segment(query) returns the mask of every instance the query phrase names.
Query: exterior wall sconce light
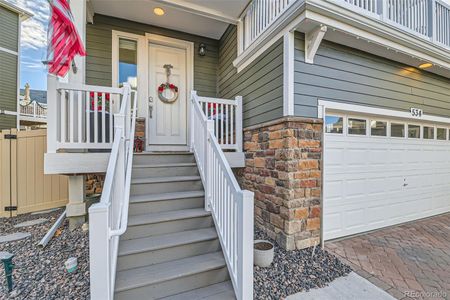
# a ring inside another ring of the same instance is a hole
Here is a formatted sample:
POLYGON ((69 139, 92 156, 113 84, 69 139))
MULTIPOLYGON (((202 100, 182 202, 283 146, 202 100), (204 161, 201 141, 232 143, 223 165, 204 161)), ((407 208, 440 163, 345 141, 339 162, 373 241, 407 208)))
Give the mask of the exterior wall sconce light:
POLYGON ((204 43, 200 43, 198 50, 199 57, 200 56, 205 56, 206 54, 206 45, 204 43))

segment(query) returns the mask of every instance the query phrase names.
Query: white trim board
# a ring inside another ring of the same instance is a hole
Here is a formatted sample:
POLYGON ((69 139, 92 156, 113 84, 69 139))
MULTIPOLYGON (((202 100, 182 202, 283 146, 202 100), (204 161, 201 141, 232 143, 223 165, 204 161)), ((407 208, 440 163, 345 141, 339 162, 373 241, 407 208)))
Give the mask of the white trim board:
POLYGON ((418 122, 424 121, 427 122, 434 122, 439 123, 450 124, 450 118, 424 114, 421 118, 416 118, 412 117, 410 112, 379 108, 368 106, 356 105, 323 100, 318 100, 318 118, 323 119, 327 110, 337 111, 350 112, 357 114, 362 114, 383 116, 387 117, 414 120, 418 122))
POLYGON ((294 59, 295 61, 294 52, 295 52, 294 45, 294 32, 288 32, 284 34, 283 41, 283 97, 283 116, 287 116, 294 115, 294 59))
MULTIPOLYGON (((2 47, 0 47, 0 51, 3 52, 7 53, 17 56, 20 54, 16 51, 15 51, 2 47)), ((20 33, 20 28, 19 30, 19 35, 20 33)), ((20 39, 19 40, 20 42, 20 39)))

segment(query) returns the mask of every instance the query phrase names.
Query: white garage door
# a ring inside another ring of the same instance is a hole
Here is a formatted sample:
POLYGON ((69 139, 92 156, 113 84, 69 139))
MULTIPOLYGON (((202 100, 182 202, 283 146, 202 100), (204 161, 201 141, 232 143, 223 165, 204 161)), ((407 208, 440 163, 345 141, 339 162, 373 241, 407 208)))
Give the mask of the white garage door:
POLYGON ((438 214, 450 211, 450 155, 449 124, 440 124, 426 123, 415 120, 366 117, 328 112, 325 118, 325 136, 323 209, 324 217, 323 223, 325 240, 341 237, 438 214))

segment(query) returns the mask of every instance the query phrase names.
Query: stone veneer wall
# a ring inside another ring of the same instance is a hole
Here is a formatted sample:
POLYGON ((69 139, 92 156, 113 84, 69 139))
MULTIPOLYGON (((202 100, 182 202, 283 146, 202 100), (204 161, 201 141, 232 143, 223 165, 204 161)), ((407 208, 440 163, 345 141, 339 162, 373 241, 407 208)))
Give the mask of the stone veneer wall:
POLYGON ((255 195, 255 224, 267 232, 269 236, 287 250, 301 249, 320 244, 321 211, 321 186, 322 174, 321 170, 322 154, 322 121, 317 119, 307 119, 292 117, 288 117, 258 126, 253 126, 244 130, 244 147, 246 158, 246 168, 237 172, 243 188, 253 191, 255 195))

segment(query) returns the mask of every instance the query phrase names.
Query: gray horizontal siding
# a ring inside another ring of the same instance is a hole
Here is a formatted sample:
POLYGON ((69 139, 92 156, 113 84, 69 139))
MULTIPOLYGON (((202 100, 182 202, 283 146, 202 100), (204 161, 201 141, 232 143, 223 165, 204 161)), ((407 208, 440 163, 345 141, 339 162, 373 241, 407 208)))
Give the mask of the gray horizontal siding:
POLYGON ((17 91, 18 90, 17 83, 17 56, 12 54, 0 51, 0 110, 17 111, 17 91))
POLYGON ((304 35, 297 32, 295 36, 295 73, 294 78, 295 88, 295 112, 296 116, 317 117, 317 100, 319 99, 400 110, 408 110, 412 107, 422 108, 428 114, 450 117, 450 80, 445 78, 398 63, 344 46, 325 41, 321 45, 314 59, 314 64, 304 64, 304 35))
POLYGON ((283 45, 282 40, 278 41, 261 55, 245 69, 238 73, 232 62, 237 56, 237 47, 236 26, 231 25, 224 34, 220 41, 219 56, 218 79, 218 90, 220 98, 233 98, 236 96, 243 96, 244 123, 244 127, 250 126, 269 121, 282 117, 283 113, 283 45))
POLYGON ((193 42, 195 47, 194 58, 194 89, 198 91, 199 95, 204 96, 217 97, 217 85, 218 41, 216 40, 167 29, 102 15, 95 15, 94 24, 87 24, 86 41, 87 56, 86 59, 86 82, 93 85, 112 86, 112 30, 127 32, 140 35, 147 33, 152 33, 193 42), (207 48, 206 55, 202 57, 196 54, 200 43, 204 43, 207 48))
POLYGON ((0 47, 2 47, 14 51, 18 51, 18 35, 19 31, 18 26, 18 14, 0 6, 0 22, 1 26, 0 33, 0 47))

